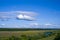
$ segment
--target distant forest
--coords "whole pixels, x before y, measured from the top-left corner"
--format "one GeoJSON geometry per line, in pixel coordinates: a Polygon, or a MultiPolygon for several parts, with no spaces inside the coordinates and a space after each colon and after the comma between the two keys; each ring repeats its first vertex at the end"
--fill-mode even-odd
{"type": "Polygon", "coordinates": [[[23,31],[34,30],[60,30],[60,29],[48,29],[36,28],[0,28],[0,31],[23,31]]]}

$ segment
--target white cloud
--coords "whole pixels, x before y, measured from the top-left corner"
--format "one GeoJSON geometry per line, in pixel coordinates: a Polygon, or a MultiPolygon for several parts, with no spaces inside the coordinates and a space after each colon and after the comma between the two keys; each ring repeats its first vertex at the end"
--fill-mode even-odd
{"type": "Polygon", "coordinates": [[[44,24],[44,25],[49,26],[54,25],[49,23],[48,24],[44,24]]]}
{"type": "Polygon", "coordinates": [[[32,17],[27,15],[23,15],[21,14],[17,16],[18,19],[23,20],[33,21],[35,19],[32,17]]]}
{"type": "Polygon", "coordinates": [[[4,28],[6,24],[2,23],[4,24],[0,24],[0,29],[1,27],[4,28]]]}
{"type": "Polygon", "coordinates": [[[22,15],[18,15],[17,18],[20,19],[24,19],[24,16],[22,15]]]}
{"type": "Polygon", "coordinates": [[[33,28],[39,28],[40,26],[40,24],[38,23],[30,23],[30,27],[33,28]]]}
{"type": "Polygon", "coordinates": [[[32,23],[31,25],[39,26],[38,25],[40,24],[36,23],[32,23]]]}
{"type": "Polygon", "coordinates": [[[46,26],[60,26],[56,24],[46,23],[48,24],[43,24],[46,26]]]}
{"type": "Polygon", "coordinates": [[[1,26],[4,26],[6,24],[1,24],[1,26]]]}

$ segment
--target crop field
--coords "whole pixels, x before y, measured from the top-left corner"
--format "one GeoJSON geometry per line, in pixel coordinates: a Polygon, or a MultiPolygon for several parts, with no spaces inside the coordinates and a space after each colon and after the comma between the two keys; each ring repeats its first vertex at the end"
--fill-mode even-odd
{"type": "MultiPolygon", "coordinates": [[[[60,36],[60,30],[29,30],[25,31],[0,31],[0,40],[57,40],[60,36]],[[58,38],[57,39],[57,37],[58,37],[58,38]]],[[[60,40],[60,39],[59,38],[59,40],[60,40]]]]}

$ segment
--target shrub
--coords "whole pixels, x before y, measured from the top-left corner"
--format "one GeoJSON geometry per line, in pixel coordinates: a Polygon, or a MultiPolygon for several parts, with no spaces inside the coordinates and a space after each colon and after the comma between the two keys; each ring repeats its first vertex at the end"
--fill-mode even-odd
{"type": "Polygon", "coordinates": [[[53,32],[45,32],[44,35],[44,37],[46,37],[50,36],[54,34],[53,32]]]}
{"type": "Polygon", "coordinates": [[[9,40],[20,40],[22,39],[14,36],[11,37],[9,37],[9,40]]]}
{"type": "Polygon", "coordinates": [[[54,40],[60,40],[60,33],[57,33],[57,35],[54,40]]]}

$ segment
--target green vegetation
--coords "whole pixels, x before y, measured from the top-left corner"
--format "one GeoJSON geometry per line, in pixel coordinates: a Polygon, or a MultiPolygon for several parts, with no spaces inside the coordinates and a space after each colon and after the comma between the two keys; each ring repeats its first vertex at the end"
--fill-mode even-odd
{"type": "MultiPolygon", "coordinates": [[[[12,31],[11,32],[11,28],[9,32],[8,30],[6,31],[1,31],[1,28],[0,31],[0,40],[60,40],[60,30],[37,30],[33,29],[35,30],[29,30],[31,29],[27,30],[25,28],[23,32],[21,28],[20,31],[14,31],[16,30],[12,31]]],[[[4,30],[5,30],[5,29],[4,28],[4,30]]]]}
{"type": "Polygon", "coordinates": [[[26,31],[31,30],[29,31],[34,30],[60,30],[60,29],[47,29],[35,28],[0,28],[0,31],[26,31]]]}
{"type": "Polygon", "coordinates": [[[57,33],[57,35],[54,40],[60,40],[60,33],[57,33]]]}

